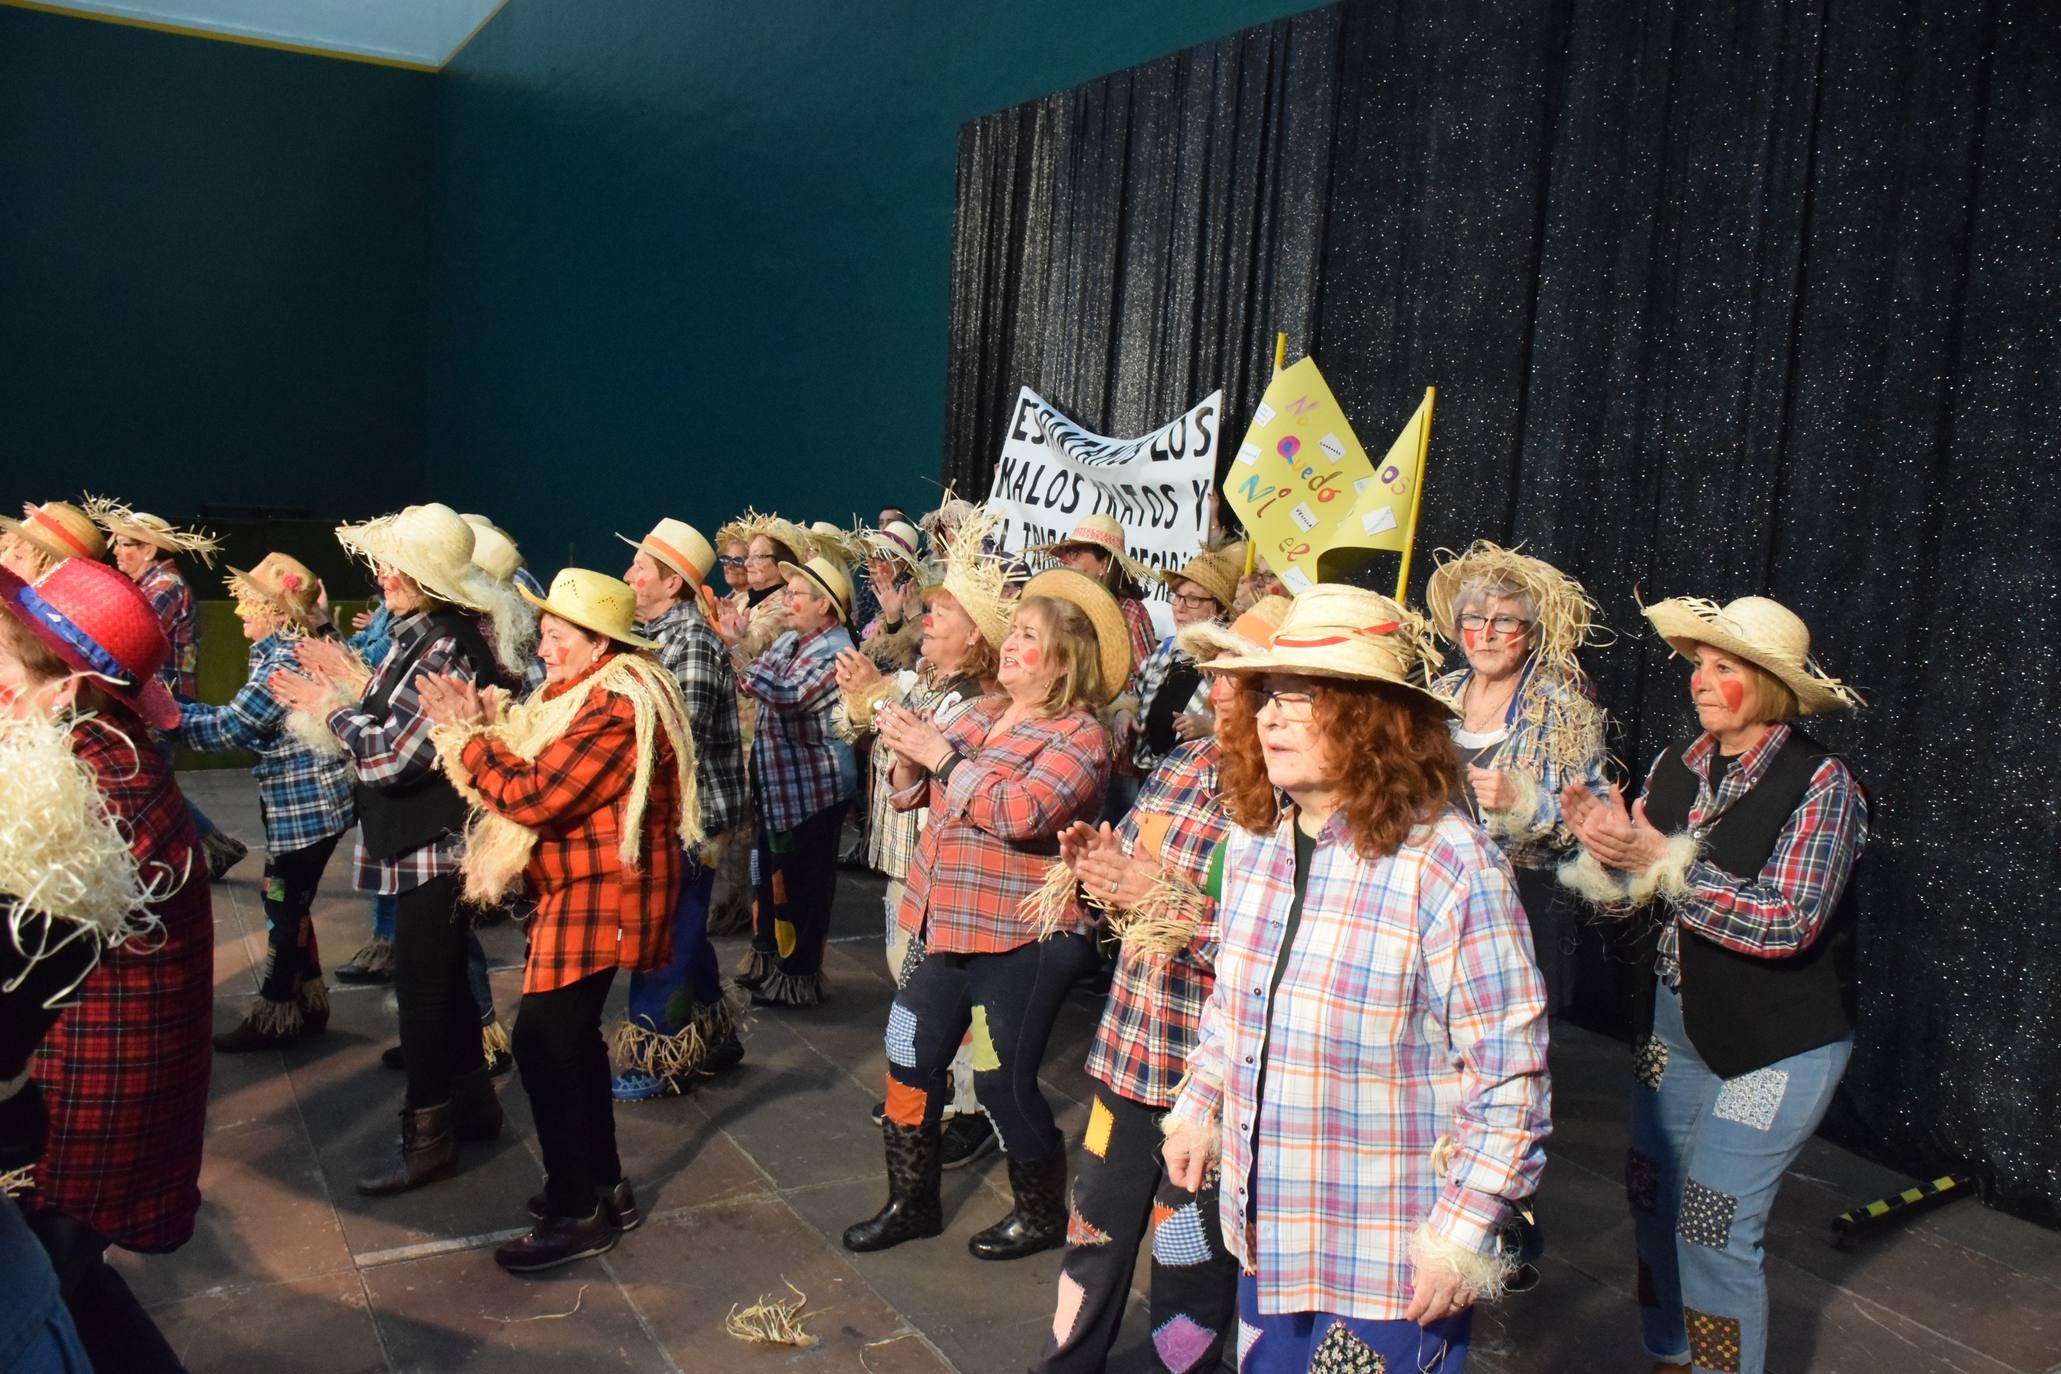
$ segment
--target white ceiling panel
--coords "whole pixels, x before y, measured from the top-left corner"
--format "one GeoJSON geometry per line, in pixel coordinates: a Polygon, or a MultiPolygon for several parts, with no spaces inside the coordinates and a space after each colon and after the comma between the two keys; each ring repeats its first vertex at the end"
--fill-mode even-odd
{"type": "Polygon", "coordinates": [[[500,8],[504,0],[45,0],[37,6],[128,22],[430,68],[440,67],[500,8]]]}

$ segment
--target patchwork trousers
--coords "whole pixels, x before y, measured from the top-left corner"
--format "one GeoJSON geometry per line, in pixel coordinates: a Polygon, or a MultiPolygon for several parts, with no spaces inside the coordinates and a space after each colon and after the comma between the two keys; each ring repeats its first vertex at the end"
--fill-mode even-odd
{"type": "Polygon", "coordinates": [[[1241,1273],[1238,1282],[1239,1317],[1236,1374],[1363,1374],[1366,1370],[1394,1374],[1463,1374],[1471,1335],[1472,1308],[1425,1326],[1406,1319],[1371,1320],[1330,1313],[1261,1314],[1255,1276],[1241,1273]]]}
{"type": "Polygon", "coordinates": [[[1769,1212],[1785,1171],[1820,1124],[1847,1064],[1851,1038],[1809,1050],[1735,1078],[1720,1078],[1701,1060],[1684,1032],[1679,992],[1658,985],[1652,1035],[1636,1048],[1626,1186],[1638,1244],[1638,1289],[1645,1343],[1654,1358],[1732,1374],[1758,1374],[1765,1366],[1768,1306],[1762,1246],[1769,1212]]]}

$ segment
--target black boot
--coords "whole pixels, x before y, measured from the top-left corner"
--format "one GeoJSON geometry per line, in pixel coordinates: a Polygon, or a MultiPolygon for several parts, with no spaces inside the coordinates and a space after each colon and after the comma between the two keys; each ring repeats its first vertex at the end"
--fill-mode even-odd
{"type": "Polygon", "coordinates": [[[1012,1213],[997,1224],[976,1234],[969,1241],[969,1251],[982,1260],[1012,1260],[1065,1244],[1068,1219],[1065,1200],[1066,1165],[1063,1148],[1055,1148],[1042,1160],[1020,1164],[1013,1156],[1007,1159],[1007,1170],[1014,1197],[1012,1213]]]}
{"type": "Polygon", "coordinates": [[[943,1229],[938,1125],[906,1127],[890,1120],[882,1123],[890,1197],[888,1203],[875,1217],[847,1228],[843,1236],[844,1247],[857,1253],[888,1249],[909,1240],[937,1236],[943,1229]]]}
{"type": "Polygon", "coordinates": [[[424,1109],[403,1109],[400,1114],[402,1131],[400,1157],[392,1167],[359,1180],[355,1189],[364,1196],[390,1196],[451,1177],[457,1170],[457,1143],[452,1127],[452,1108],[449,1102],[424,1109]]]}
{"type": "Polygon", "coordinates": [[[504,1113],[490,1080],[488,1068],[482,1066],[456,1077],[452,1084],[452,1107],[456,1140],[462,1143],[477,1143],[497,1139],[504,1123],[504,1113]]]}

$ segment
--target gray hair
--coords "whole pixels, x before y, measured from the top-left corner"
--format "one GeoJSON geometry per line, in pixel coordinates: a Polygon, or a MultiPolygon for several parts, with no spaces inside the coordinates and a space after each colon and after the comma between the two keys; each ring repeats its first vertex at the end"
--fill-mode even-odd
{"type": "Polygon", "coordinates": [[[1452,609],[1454,620],[1453,630],[1457,633],[1459,618],[1471,612],[1482,612],[1491,600],[1508,598],[1518,602],[1524,619],[1535,623],[1537,619],[1537,607],[1532,594],[1517,582],[1507,579],[1491,581],[1472,581],[1463,585],[1454,599],[1452,609]]]}

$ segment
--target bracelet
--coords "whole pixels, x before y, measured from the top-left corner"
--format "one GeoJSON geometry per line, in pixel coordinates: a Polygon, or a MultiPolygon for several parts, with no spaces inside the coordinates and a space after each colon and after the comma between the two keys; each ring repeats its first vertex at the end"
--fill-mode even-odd
{"type": "Polygon", "coordinates": [[[954,768],[964,760],[964,756],[955,749],[950,752],[937,768],[933,770],[934,776],[941,782],[946,782],[954,768]]]}

